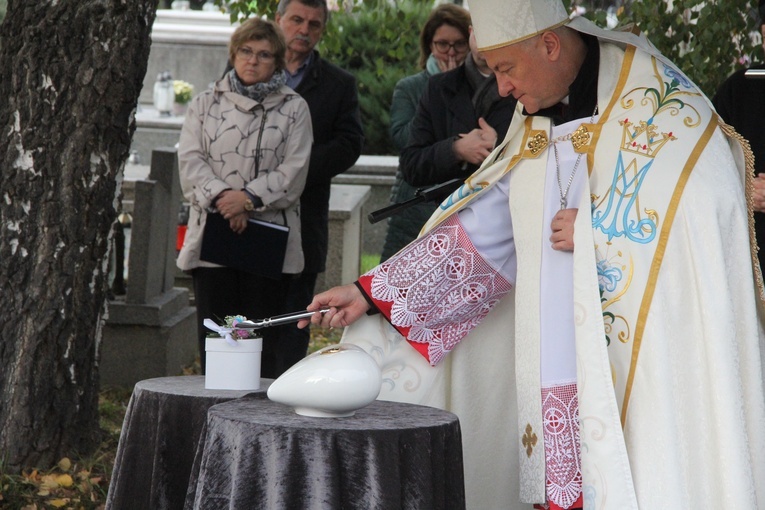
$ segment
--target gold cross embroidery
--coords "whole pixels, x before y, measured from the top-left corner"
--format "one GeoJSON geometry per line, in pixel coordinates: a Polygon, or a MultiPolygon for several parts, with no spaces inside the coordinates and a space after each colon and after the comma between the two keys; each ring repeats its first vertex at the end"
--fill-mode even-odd
{"type": "Polygon", "coordinates": [[[528,423],[525,429],[525,433],[522,438],[522,443],[526,450],[527,456],[531,457],[533,449],[536,445],[538,439],[532,428],[528,423]]]}

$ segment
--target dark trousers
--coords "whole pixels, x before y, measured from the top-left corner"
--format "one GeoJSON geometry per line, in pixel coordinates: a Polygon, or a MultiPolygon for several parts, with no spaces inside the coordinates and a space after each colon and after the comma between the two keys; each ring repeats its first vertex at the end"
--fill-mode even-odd
{"type": "MultiPolygon", "coordinates": [[[[205,373],[205,339],[212,331],[203,326],[203,320],[208,317],[219,324],[223,324],[224,318],[231,315],[242,315],[252,320],[267,318],[283,313],[289,279],[274,280],[229,268],[196,268],[192,272],[197,313],[198,337],[202,373],[205,373]]],[[[257,334],[263,338],[263,347],[261,369],[261,377],[274,378],[278,376],[280,363],[278,352],[279,339],[281,327],[259,329],[257,334]]]]}
{"type": "MultiPolygon", "coordinates": [[[[296,363],[306,356],[310,338],[310,326],[300,330],[295,323],[282,326],[279,346],[281,358],[281,374],[296,363]]],[[[290,281],[285,304],[284,313],[295,312],[305,310],[312,300],[318,273],[303,273],[297,278],[290,281]]]]}

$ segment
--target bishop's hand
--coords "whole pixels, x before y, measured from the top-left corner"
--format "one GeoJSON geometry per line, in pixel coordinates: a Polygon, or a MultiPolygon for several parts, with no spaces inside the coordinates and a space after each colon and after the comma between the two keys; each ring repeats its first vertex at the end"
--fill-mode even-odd
{"type": "Polygon", "coordinates": [[[565,251],[573,251],[574,247],[574,223],[578,210],[574,208],[558,210],[551,223],[552,234],[550,237],[550,241],[554,250],[565,251]]]}
{"type": "Polygon", "coordinates": [[[310,320],[302,320],[298,322],[298,327],[303,328],[311,324],[326,328],[331,327],[345,327],[356,321],[370,309],[370,305],[364,297],[358,287],[352,283],[344,286],[335,287],[315,296],[312,302],[307,307],[307,311],[316,311],[310,320]],[[329,311],[323,314],[317,311],[329,307],[329,311]]]}

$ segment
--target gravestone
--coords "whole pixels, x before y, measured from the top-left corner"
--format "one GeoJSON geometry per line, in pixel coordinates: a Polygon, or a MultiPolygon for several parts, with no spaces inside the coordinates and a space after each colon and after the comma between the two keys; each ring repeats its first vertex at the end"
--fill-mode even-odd
{"type": "Polygon", "coordinates": [[[332,184],[330,198],[329,221],[328,225],[329,237],[326,271],[318,275],[316,284],[315,293],[321,292],[335,286],[351,282],[357,279],[360,273],[362,225],[365,220],[362,216],[362,209],[371,195],[371,187],[364,185],[354,185],[332,184]]]}
{"type": "Polygon", "coordinates": [[[142,379],[180,374],[183,367],[191,364],[197,354],[196,309],[189,305],[188,289],[174,287],[175,271],[175,245],[178,213],[181,197],[176,150],[172,148],[154,149],[148,179],[135,181],[135,186],[126,296],[109,301],[108,316],[104,329],[100,366],[102,385],[129,386],[142,379]]]}

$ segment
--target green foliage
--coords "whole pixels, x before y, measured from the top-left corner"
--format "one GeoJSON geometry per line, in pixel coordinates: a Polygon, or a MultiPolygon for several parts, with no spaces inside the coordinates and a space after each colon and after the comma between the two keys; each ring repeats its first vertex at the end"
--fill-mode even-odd
{"type": "Polygon", "coordinates": [[[323,56],[355,75],[358,84],[361,116],[366,138],[364,154],[395,154],[395,149],[389,135],[389,115],[391,98],[395,85],[401,78],[419,71],[417,64],[419,56],[419,32],[431,8],[428,3],[408,1],[394,5],[385,1],[379,2],[367,0],[350,12],[340,12],[333,15],[332,24],[339,29],[333,34],[328,34],[323,38],[321,48],[323,56]]]}
{"type": "Polygon", "coordinates": [[[279,0],[214,0],[214,4],[222,8],[227,8],[232,24],[238,20],[245,19],[252,15],[264,15],[273,20],[275,16],[279,0]]]}
{"type": "Polygon", "coordinates": [[[363,274],[380,264],[380,254],[373,254],[363,253],[361,257],[360,270],[361,274],[363,274]]]}
{"type": "Polygon", "coordinates": [[[309,344],[307,352],[310,354],[330,345],[341,343],[340,342],[342,336],[343,328],[322,328],[312,325],[310,328],[311,340],[309,344]]]}
{"type": "Polygon", "coordinates": [[[751,16],[752,3],[747,0],[727,0],[723,2],[709,2],[702,0],[674,0],[672,10],[661,0],[632,2],[630,7],[632,18],[663,54],[667,56],[697,84],[710,98],[725,78],[736,68],[745,67],[749,59],[762,59],[762,47],[754,45],[750,35],[757,31],[755,16],[751,16]]]}
{"type": "Polygon", "coordinates": [[[0,24],[3,21],[7,10],[7,0],[0,0],[0,24]]]}
{"type": "MultiPolygon", "coordinates": [[[[628,0],[612,2],[621,5],[617,12],[620,25],[634,22],[656,47],[694,81],[710,98],[729,74],[738,68],[746,67],[750,61],[762,61],[764,49],[751,38],[758,31],[754,2],[747,0],[731,0],[712,2],[704,0],[628,0]]],[[[585,15],[601,26],[605,26],[606,12],[601,8],[591,8],[585,15]]],[[[603,3],[595,0],[575,2],[581,5],[591,6],[603,3]]]]}

